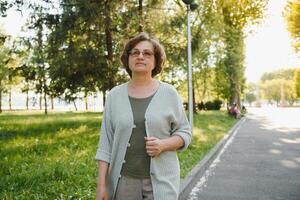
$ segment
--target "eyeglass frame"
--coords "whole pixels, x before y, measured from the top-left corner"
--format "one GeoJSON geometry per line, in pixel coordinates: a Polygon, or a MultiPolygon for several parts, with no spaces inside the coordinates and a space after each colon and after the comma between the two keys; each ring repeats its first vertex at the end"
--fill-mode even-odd
{"type": "Polygon", "coordinates": [[[150,51],[152,50],[146,50],[148,49],[141,51],[137,49],[132,49],[134,50],[129,51],[129,55],[135,58],[139,57],[142,52],[143,57],[148,59],[153,57],[154,56],[154,52],[150,51]],[[148,53],[150,54],[147,54],[148,53]]]}

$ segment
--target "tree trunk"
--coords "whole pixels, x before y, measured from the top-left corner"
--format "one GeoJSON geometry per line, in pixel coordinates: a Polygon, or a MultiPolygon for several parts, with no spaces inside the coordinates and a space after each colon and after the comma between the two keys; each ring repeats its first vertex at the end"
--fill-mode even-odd
{"type": "Polygon", "coordinates": [[[39,105],[41,111],[42,109],[42,94],[40,92],[39,105]]]}
{"type": "Polygon", "coordinates": [[[9,93],[8,91],[9,97],[9,110],[12,110],[12,92],[10,87],[9,89],[9,93]]]}
{"type": "Polygon", "coordinates": [[[2,95],[1,82],[0,85],[0,113],[2,113],[2,95]]]}
{"type": "Polygon", "coordinates": [[[54,99],[51,95],[50,99],[51,97],[51,110],[54,110],[54,99]]]}
{"type": "Polygon", "coordinates": [[[29,90],[27,90],[26,93],[26,110],[29,110],[29,90]]]}
{"type": "Polygon", "coordinates": [[[85,92],[85,98],[84,96],[85,102],[85,110],[88,111],[88,94],[89,93],[85,92]]]}
{"type": "Polygon", "coordinates": [[[76,100],[73,100],[73,104],[75,108],[76,111],[78,111],[75,101],[76,100]]]}
{"type": "Polygon", "coordinates": [[[111,15],[111,1],[107,0],[105,3],[104,15],[105,19],[105,34],[106,46],[107,54],[106,58],[108,71],[107,69],[107,77],[111,77],[106,81],[104,82],[104,86],[105,90],[107,90],[111,89],[114,85],[115,80],[114,79],[115,73],[113,69],[113,41],[111,27],[112,22],[111,15]]]}
{"type": "Polygon", "coordinates": [[[44,88],[44,105],[45,109],[44,112],[46,116],[48,112],[47,109],[47,96],[45,88],[45,85],[44,88]]]}
{"type": "Polygon", "coordinates": [[[193,113],[197,113],[196,107],[195,94],[194,82],[194,80],[192,84],[193,86],[192,94],[193,106],[193,113]]]}
{"type": "Polygon", "coordinates": [[[231,104],[236,103],[239,109],[240,107],[241,109],[240,96],[240,83],[239,83],[240,81],[237,74],[235,74],[237,72],[233,72],[235,73],[232,76],[230,84],[231,85],[230,102],[231,104]]]}
{"type": "Polygon", "coordinates": [[[103,90],[102,91],[103,105],[103,109],[105,107],[106,97],[106,92],[107,91],[103,90]]]}
{"type": "Polygon", "coordinates": [[[139,8],[138,6],[139,14],[139,29],[138,27],[139,32],[143,32],[143,20],[144,22],[143,15],[143,0],[139,0],[139,8]]]}

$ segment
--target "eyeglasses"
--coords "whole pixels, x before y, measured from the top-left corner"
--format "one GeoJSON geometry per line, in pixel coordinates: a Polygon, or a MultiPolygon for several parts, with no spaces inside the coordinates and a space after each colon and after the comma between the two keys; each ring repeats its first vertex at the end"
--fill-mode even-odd
{"type": "Polygon", "coordinates": [[[137,50],[132,50],[132,52],[131,50],[129,54],[132,55],[130,56],[137,58],[135,57],[139,57],[140,53],[142,53],[143,57],[146,58],[151,58],[154,54],[153,52],[149,50],[145,50],[141,52],[141,51],[137,50]]]}

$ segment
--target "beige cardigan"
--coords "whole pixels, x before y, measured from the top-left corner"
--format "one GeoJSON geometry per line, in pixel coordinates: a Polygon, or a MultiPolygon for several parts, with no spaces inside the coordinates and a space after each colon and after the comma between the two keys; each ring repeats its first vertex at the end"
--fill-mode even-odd
{"type": "MultiPolygon", "coordinates": [[[[109,195],[109,199],[113,199],[120,176],[121,170],[124,160],[126,149],[130,146],[129,141],[132,131],[135,126],[133,120],[133,116],[128,96],[128,82],[112,89],[107,97],[103,115],[99,145],[96,155],[96,160],[101,160],[109,163],[108,179],[109,195]]],[[[183,138],[185,144],[179,151],[185,150],[191,142],[191,135],[190,126],[184,112],[182,101],[174,87],[161,81],[158,90],[152,99],[145,113],[145,119],[146,135],[153,136],[161,139],[170,137],[174,135],[177,135],[183,138]]],[[[178,200],[180,180],[180,170],[179,163],[176,151],[168,151],[162,153],[157,157],[151,158],[150,173],[153,188],[154,200],[178,200]]]]}

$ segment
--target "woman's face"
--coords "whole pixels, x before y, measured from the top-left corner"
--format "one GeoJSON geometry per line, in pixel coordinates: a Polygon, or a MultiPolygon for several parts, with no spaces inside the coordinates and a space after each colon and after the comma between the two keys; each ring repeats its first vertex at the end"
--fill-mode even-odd
{"type": "Polygon", "coordinates": [[[152,70],[154,69],[155,65],[154,49],[152,44],[150,42],[146,41],[141,41],[130,51],[129,58],[129,67],[132,72],[132,75],[139,74],[152,75],[152,70]]]}

